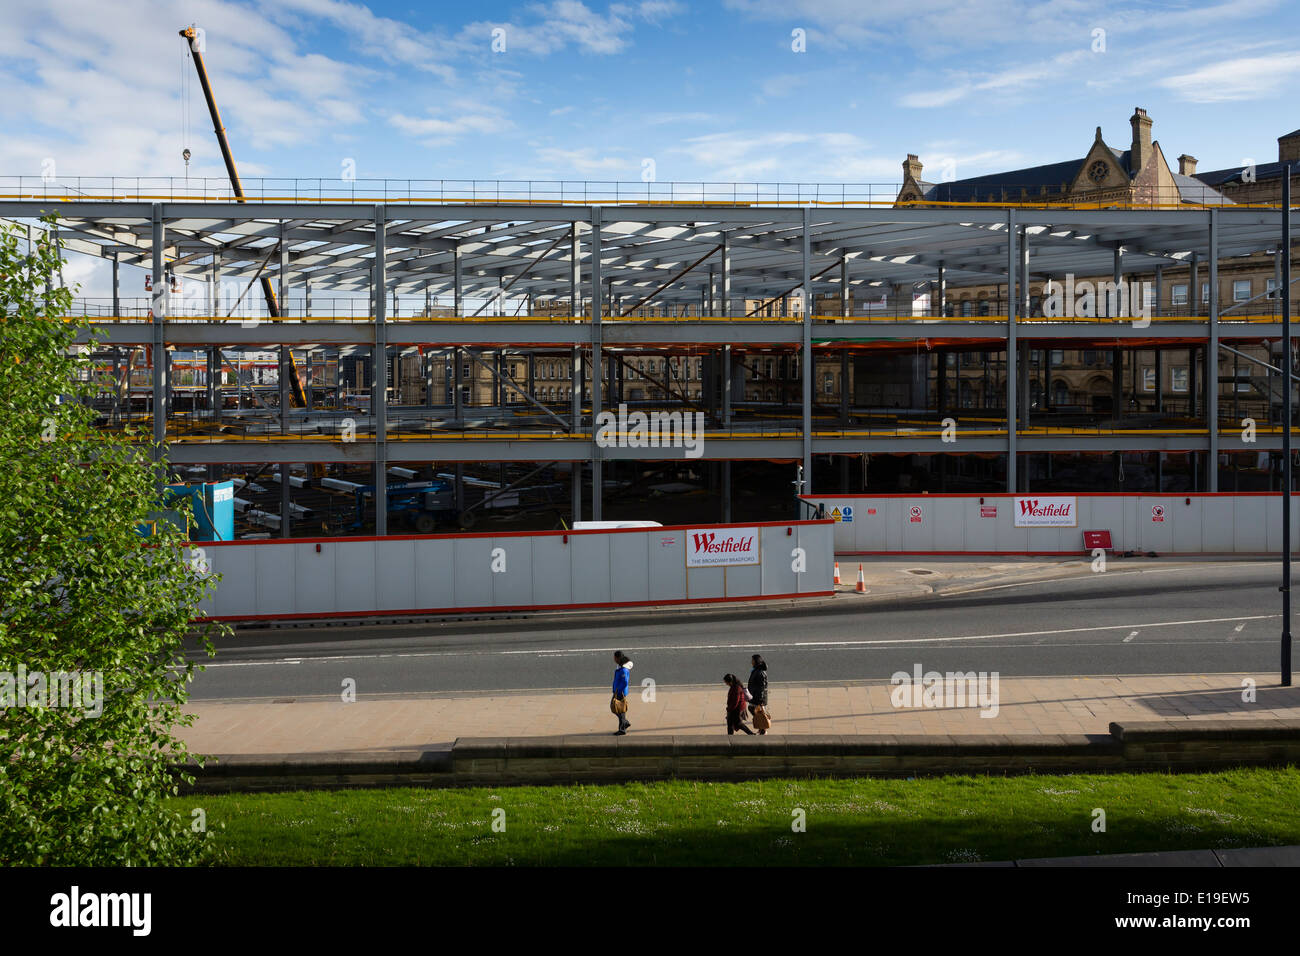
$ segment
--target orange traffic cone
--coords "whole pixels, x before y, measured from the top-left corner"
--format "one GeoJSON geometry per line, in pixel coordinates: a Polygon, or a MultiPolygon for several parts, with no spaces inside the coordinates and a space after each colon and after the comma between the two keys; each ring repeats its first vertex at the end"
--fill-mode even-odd
{"type": "Polygon", "coordinates": [[[841,577],[840,570],[838,562],[834,562],[834,585],[841,585],[841,577]]]}
{"type": "Polygon", "coordinates": [[[856,588],[857,593],[866,593],[865,579],[862,564],[860,564],[856,588]]]}

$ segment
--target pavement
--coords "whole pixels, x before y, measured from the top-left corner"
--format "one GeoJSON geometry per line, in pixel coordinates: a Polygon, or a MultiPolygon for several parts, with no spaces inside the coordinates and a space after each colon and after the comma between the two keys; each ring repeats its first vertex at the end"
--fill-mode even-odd
{"type": "MultiPolygon", "coordinates": [[[[1300,687],[1284,688],[1249,674],[998,678],[995,706],[895,707],[890,694],[897,689],[885,681],[773,683],[769,702],[775,721],[771,734],[885,734],[982,735],[1108,734],[1109,723],[1142,720],[1300,720],[1300,687]],[[1242,701],[1245,679],[1257,681],[1255,702],[1242,701]]],[[[459,737],[608,735],[616,728],[607,689],[561,689],[523,692],[446,692],[431,694],[358,695],[354,703],[335,696],[190,702],[187,708],[198,720],[177,732],[194,753],[249,754],[444,749],[459,737]]],[[[633,733],[724,735],[725,686],[656,686],[652,701],[634,692],[629,713],[633,733]]]]}
{"type": "MultiPolygon", "coordinates": [[[[870,601],[890,602],[937,595],[954,596],[994,591],[1037,583],[1080,577],[1090,577],[1096,574],[1091,556],[1064,557],[1060,556],[964,555],[928,556],[924,555],[868,556],[838,554],[834,557],[840,569],[841,583],[836,588],[837,593],[856,593],[858,572],[861,567],[866,591],[861,598],[870,601]]],[[[1139,573],[1157,568],[1166,573],[1182,568],[1191,569],[1211,564],[1255,564],[1268,556],[1248,555],[1216,556],[1179,556],[1155,559],[1140,554],[1126,559],[1121,554],[1107,557],[1106,570],[1111,574],[1139,573]]]]}

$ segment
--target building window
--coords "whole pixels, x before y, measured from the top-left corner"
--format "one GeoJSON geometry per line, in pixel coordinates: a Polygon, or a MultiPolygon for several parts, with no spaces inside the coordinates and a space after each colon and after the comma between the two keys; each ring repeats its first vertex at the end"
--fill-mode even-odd
{"type": "Polygon", "coordinates": [[[833,394],[833,373],[829,372],[824,373],[824,392],[827,396],[833,394]]]}
{"type": "Polygon", "coordinates": [[[1151,392],[1155,390],[1155,371],[1153,367],[1145,366],[1142,369],[1142,390],[1146,392],[1151,392]]]}
{"type": "Polygon", "coordinates": [[[1208,282],[1202,283],[1201,292],[1201,304],[1208,304],[1210,300],[1210,287],[1208,282]]]}
{"type": "Polygon", "coordinates": [[[1243,302],[1249,300],[1251,296],[1251,283],[1249,279],[1233,280],[1233,302],[1243,302]]]}
{"type": "Polygon", "coordinates": [[[1279,283],[1277,279],[1266,279],[1266,291],[1269,298],[1280,298],[1277,294],[1279,283]]]}
{"type": "Polygon", "coordinates": [[[1187,306],[1188,286],[1185,284],[1172,285],[1171,294],[1171,305],[1176,306],[1187,306]]]}
{"type": "Polygon", "coordinates": [[[462,379],[472,378],[472,363],[464,363],[462,370],[462,379]]]}
{"type": "Polygon", "coordinates": [[[1171,375],[1171,390],[1174,392],[1188,392],[1188,367],[1173,367],[1170,369],[1171,375]]]}
{"type": "Polygon", "coordinates": [[[1059,366],[1064,364],[1064,350],[1051,350],[1051,361],[1053,365],[1059,366]]]}
{"type": "Polygon", "coordinates": [[[1055,406],[1062,406],[1068,404],[1069,396],[1067,385],[1062,381],[1058,381],[1053,385],[1052,396],[1052,401],[1055,406]]]}

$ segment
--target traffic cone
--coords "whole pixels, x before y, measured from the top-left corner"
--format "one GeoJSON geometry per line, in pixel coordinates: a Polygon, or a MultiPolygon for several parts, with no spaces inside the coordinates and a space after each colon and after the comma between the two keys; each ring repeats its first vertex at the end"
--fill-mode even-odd
{"type": "Polygon", "coordinates": [[[838,562],[834,562],[834,585],[841,585],[841,577],[840,570],[838,562]]]}
{"type": "Polygon", "coordinates": [[[862,564],[860,564],[856,588],[857,593],[866,593],[865,579],[862,564]]]}

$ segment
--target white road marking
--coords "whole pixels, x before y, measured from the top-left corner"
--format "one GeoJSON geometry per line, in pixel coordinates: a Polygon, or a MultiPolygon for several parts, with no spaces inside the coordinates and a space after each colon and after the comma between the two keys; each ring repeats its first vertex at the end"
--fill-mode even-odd
{"type": "MultiPolygon", "coordinates": [[[[1095,575],[1102,572],[1095,572],[1091,574],[1076,574],[974,588],[944,590],[939,593],[941,597],[956,597],[988,591],[1048,584],[1053,584],[1095,580],[1095,575]]],[[[1201,569],[1194,566],[1115,570],[1104,572],[1107,579],[1138,574],[1151,574],[1184,572],[1201,569]]],[[[1216,566],[1213,570],[1217,573],[1231,570],[1250,569],[1261,566],[1270,566],[1273,562],[1244,562],[1226,566],[1216,566]]]]}
{"type": "Polygon", "coordinates": [[[1124,638],[1122,642],[1126,643],[1130,642],[1139,634],[1139,630],[1133,630],[1128,636],[1124,638]]]}
{"type": "MultiPolygon", "coordinates": [[[[551,657],[608,653],[621,649],[632,649],[636,652],[803,648],[834,648],[929,644],[947,642],[993,640],[1010,638],[1046,637],[1054,635],[1129,630],[1133,628],[1131,624],[1124,624],[1031,631],[912,639],[870,639],[864,640],[668,645],[621,645],[617,647],[542,648],[481,651],[440,651],[322,656],[309,659],[310,663],[368,660],[457,656],[514,656],[551,657]]],[[[1141,628],[1186,626],[1274,619],[1281,615],[1273,615],[1183,620],[1141,623],[1141,628]]],[[[288,663],[302,663],[303,659],[280,659],[262,661],[211,663],[204,665],[208,669],[225,667],[266,666],[288,663]]]]}

